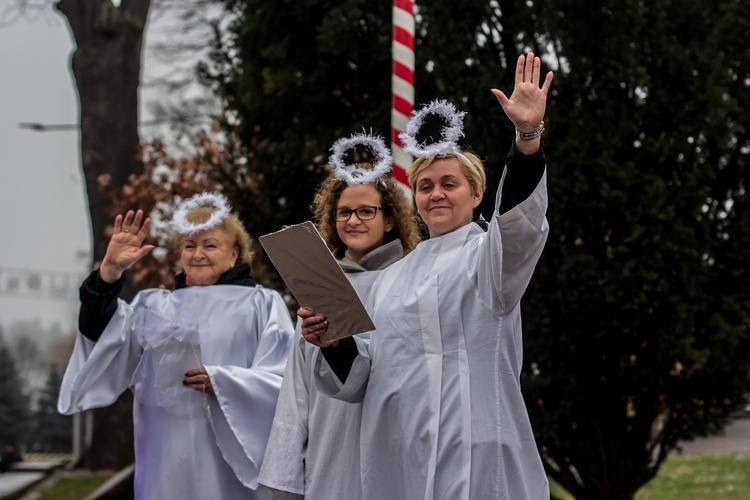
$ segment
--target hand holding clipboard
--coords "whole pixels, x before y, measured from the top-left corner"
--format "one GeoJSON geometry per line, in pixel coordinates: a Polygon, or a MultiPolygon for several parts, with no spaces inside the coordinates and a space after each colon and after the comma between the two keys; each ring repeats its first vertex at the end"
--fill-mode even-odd
{"type": "Polygon", "coordinates": [[[356,293],[314,225],[310,221],[287,227],[277,232],[262,236],[258,239],[274,265],[294,296],[300,307],[309,307],[317,314],[321,314],[327,318],[329,323],[327,332],[322,336],[322,340],[327,341],[338,339],[369,331],[375,330],[375,326],[356,293]]]}

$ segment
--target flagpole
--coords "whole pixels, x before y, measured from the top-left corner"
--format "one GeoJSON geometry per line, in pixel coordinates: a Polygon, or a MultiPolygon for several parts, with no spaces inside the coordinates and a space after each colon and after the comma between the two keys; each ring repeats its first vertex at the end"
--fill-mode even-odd
{"type": "Polygon", "coordinates": [[[394,177],[411,196],[411,192],[406,172],[412,161],[412,157],[403,150],[401,142],[398,137],[399,133],[403,131],[414,108],[414,72],[415,68],[414,39],[415,32],[414,11],[415,0],[393,0],[392,62],[392,97],[391,120],[391,141],[394,177]]]}

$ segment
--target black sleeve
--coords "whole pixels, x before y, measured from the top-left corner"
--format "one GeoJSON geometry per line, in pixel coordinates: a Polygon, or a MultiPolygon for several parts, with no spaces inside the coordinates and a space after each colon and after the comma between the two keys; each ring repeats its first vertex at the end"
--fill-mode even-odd
{"type": "Polygon", "coordinates": [[[78,330],[86,337],[95,342],[99,339],[102,333],[117,310],[117,300],[125,284],[125,278],[121,277],[116,283],[108,283],[102,280],[98,271],[93,271],[84,281],[79,290],[79,294],[81,303],[78,321],[78,330]]]}
{"type": "Polygon", "coordinates": [[[514,139],[511,149],[506,158],[505,173],[505,178],[501,193],[501,200],[498,215],[502,215],[526,200],[532,193],[541,180],[545,170],[545,161],[543,148],[529,156],[517,150],[514,139]]]}
{"type": "Polygon", "coordinates": [[[358,355],[358,351],[355,340],[351,336],[340,340],[338,344],[334,347],[325,347],[321,348],[322,354],[334,372],[342,383],[345,383],[347,379],[354,361],[358,355]]]}

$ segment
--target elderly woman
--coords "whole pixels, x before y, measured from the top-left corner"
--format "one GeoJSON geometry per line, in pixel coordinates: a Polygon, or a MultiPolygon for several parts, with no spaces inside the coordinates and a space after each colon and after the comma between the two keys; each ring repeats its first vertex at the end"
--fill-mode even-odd
{"type": "Polygon", "coordinates": [[[250,237],[221,194],[202,194],[184,202],[174,215],[175,238],[181,249],[182,272],[176,278],[175,290],[151,289],[140,292],[129,305],[118,298],[124,283],[123,272],[154,248],[143,244],[152,222],[139,211],[116,216],[113,235],[99,270],[91,274],[82,285],[79,330],[74,350],[64,377],[58,403],[59,412],[68,414],[113,403],[127,387],[134,391],[135,471],[135,496],[139,499],[194,499],[221,498],[270,499],[272,493],[257,482],[294,327],[281,295],[256,284],[250,277],[250,237]]]}
{"type": "MultiPolygon", "coordinates": [[[[508,158],[487,233],[470,221],[485,192],[485,176],[480,159],[450,143],[461,135],[444,133],[447,144],[421,148],[414,139],[421,112],[412,117],[404,142],[418,158],[408,172],[419,214],[429,229],[430,239],[419,244],[413,252],[381,273],[371,292],[368,306],[376,326],[368,344],[357,339],[321,349],[336,375],[321,362],[317,372],[319,389],[340,399],[364,402],[361,429],[361,477],[366,500],[463,499],[548,499],[550,493],[520,389],[522,346],[520,302],[548,235],[545,163],[540,141],[551,73],[541,82],[539,58],[531,54],[517,61],[514,92],[509,99],[499,90],[492,90],[516,129],[516,137],[508,158]]],[[[303,333],[308,341],[325,347],[319,337],[327,325],[314,315],[303,322],[303,333]]],[[[459,113],[443,113],[453,129],[461,119],[459,113]]],[[[438,113],[450,106],[444,103],[433,108],[438,113]]]]}
{"type": "MultiPolygon", "coordinates": [[[[413,250],[419,241],[415,215],[409,199],[393,178],[390,153],[380,138],[357,134],[335,142],[329,163],[333,166],[333,174],[319,185],[312,206],[318,229],[362,301],[366,302],[373,282],[381,271],[413,250]],[[355,165],[346,164],[343,158],[346,152],[359,146],[372,148],[377,161],[355,165]]],[[[319,394],[315,386],[314,369],[319,352],[317,348],[305,342],[299,332],[290,354],[260,479],[261,483],[274,488],[274,499],[335,499],[358,500],[363,497],[359,477],[359,442],[361,405],[344,402],[319,394]]],[[[367,338],[369,334],[360,334],[358,338],[367,338]]]]}

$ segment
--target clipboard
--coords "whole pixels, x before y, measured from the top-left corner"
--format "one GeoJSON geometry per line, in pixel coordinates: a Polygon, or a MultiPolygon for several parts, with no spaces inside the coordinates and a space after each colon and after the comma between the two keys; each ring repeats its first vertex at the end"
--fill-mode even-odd
{"type": "Polygon", "coordinates": [[[375,326],[357,294],[312,222],[308,221],[260,237],[259,241],[277,270],[300,306],[309,307],[317,314],[323,314],[329,321],[328,331],[320,338],[325,342],[375,330],[375,326]]]}

